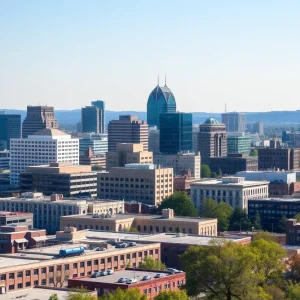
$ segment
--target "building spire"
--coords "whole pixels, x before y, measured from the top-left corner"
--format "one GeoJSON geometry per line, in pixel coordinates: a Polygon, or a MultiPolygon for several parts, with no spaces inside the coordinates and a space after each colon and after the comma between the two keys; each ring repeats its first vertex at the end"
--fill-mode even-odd
{"type": "Polygon", "coordinates": [[[159,86],[159,73],[158,75],[157,86],[159,86]]]}
{"type": "Polygon", "coordinates": [[[166,83],[166,73],[165,76],[165,86],[167,86],[166,83]]]}

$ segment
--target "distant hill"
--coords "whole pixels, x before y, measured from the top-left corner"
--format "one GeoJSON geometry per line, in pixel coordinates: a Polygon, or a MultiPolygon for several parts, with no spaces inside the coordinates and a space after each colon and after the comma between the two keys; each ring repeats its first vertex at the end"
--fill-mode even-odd
{"type": "MultiPolygon", "coordinates": [[[[295,111],[281,111],[259,112],[245,112],[246,116],[247,123],[252,123],[260,121],[266,124],[300,124],[300,110],[295,111]]],[[[81,117],[81,112],[80,108],[75,110],[55,110],[55,114],[60,124],[73,124],[79,122],[81,117]]],[[[106,111],[105,114],[106,122],[109,122],[111,120],[118,119],[120,114],[128,114],[137,115],[139,119],[146,120],[146,112],[132,111],[106,111]]],[[[215,118],[219,121],[221,121],[221,114],[219,113],[193,112],[193,122],[196,124],[202,123],[211,116],[215,118]]],[[[0,110],[4,110],[9,114],[21,114],[22,119],[24,119],[26,115],[26,111],[24,110],[0,109],[0,110]]]]}

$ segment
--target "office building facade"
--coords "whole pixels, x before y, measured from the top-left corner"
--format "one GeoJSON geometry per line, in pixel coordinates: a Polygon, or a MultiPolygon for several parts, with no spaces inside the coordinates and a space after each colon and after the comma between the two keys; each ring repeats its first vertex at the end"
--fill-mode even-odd
{"type": "Polygon", "coordinates": [[[100,108],[97,106],[87,106],[81,109],[81,120],[82,132],[85,133],[94,133],[99,134],[104,133],[104,110],[100,108]]]}
{"type": "Polygon", "coordinates": [[[105,154],[108,150],[108,139],[107,134],[103,134],[85,133],[82,138],[79,139],[79,145],[80,155],[84,155],[84,152],[90,148],[92,148],[94,155],[105,155],[105,154]]]}
{"type": "Polygon", "coordinates": [[[192,113],[166,113],[164,114],[160,114],[160,153],[165,154],[176,154],[180,152],[187,151],[192,151],[193,147],[192,136],[192,113]]]}
{"type": "Polygon", "coordinates": [[[176,103],[175,98],[173,94],[169,88],[165,85],[164,87],[160,87],[158,84],[151,93],[150,93],[147,104],[147,122],[149,126],[157,126],[158,130],[160,127],[160,114],[172,113],[176,113],[176,103]]]}
{"type": "Polygon", "coordinates": [[[160,134],[159,130],[155,127],[151,127],[150,129],[149,127],[148,140],[148,150],[152,152],[154,154],[158,154],[160,150],[160,134]]]}
{"type": "Polygon", "coordinates": [[[173,169],[169,168],[157,168],[153,165],[135,164],[129,164],[122,168],[113,168],[108,172],[98,172],[97,189],[98,193],[97,194],[98,198],[105,199],[133,201],[132,200],[152,205],[158,205],[163,200],[173,194],[173,169]]]}
{"type": "Polygon", "coordinates": [[[234,112],[230,112],[228,113],[224,113],[221,115],[222,119],[222,123],[225,124],[227,133],[228,132],[245,132],[246,130],[246,115],[243,113],[234,112]]]}
{"type": "Polygon", "coordinates": [[[78,165],[79,161],[79,140],[75,138],[71,138],[71,136],[57,129],[51,129],[47,128],[28,136],[29,138],[11,139],[11,148],[10,152],[11,166],[11,177],[10,179],[11,185],[19,185],[19,175],[26,170],[28,166],[46,165],[52,162],[71,162],[75,165],[78,165]]]}
{"type": "Polygon", "coordinates": [[[4,146],[1,148],[5,148],[1,150],[9,150],[10,146],[10,139],[13,138],[20,138],[21,136],[21,115],[11,114],[0,114],[0,141],[2,141],[4,146]]]}
{"type": "Polygon", "coordinates": [[[95,100],[97,101],[92,101],[92,105],[99,108],[100,112],[100,117],[101,123],[100,127],[102,131],[101,133],[104,133],[105,131],[105,102],[101,100],[95,100]]]}
{"type": "Polygon", "coordinates": [[[22,136],[23,138],[27,138],[28,136],[33,134],[40,130],[47,128],[50,128],[57,129],[59,126],[57,119],[55,118],[54,111],[54,107],[46,106],[27,106],[27,115],[24,120],[22,126],[22,136]]]}
{"type": "Polygon", "coordinates": [[[215,157],[225,157],[227,154],[227,138],[226,129],[224,124],[220,124],[217,120],[213,118],[208,118],[204,123],[199,126],[198,141],[199,148],[198,151],[200,151],[202,164],[210,165],[210,158],[215,157]]]}
{"type": "Polygon", "coordinates": [[[137,116],[125,115],[120,115],[118,120],[113,120],[109,122],[108,127],[108,151],[116,151],[116,143],[142,143],[143,145],[144,151],[148,151],[148,124],[144,121],[138,120],[137,116]]]}
{"type": "Polygon", "coordinates": [[[201,174],[201,159],[200,154],[199,152],[195,154],[196,153],[190,152],[192,153],[181,153],[170,155],[160,154],[154,155],[154,164],[165,168],[173,168],[174,174],[174,176],[185,174],[188,171],[190,171],[191,177],[196,178],[194,179],[200,180],[201,174]]]}
{"type": "Polygon", "coordinates": [[[254,199],[260,199],[268,197],[268,181],[247,181],[240,177],[223,177],[221,180],[217,179],[200,181],[191,184],[191,198],[194,203],[195,207],[199,208],[201,207],[201,203],[204,199],[209,198],[214,200],[219,203],[221,202],[225,202],[230,205],[234,208],[239,207],[243,209],[248,209],[248,201],[254,199]]]}
{"type": "Polygon", "coordinates": [[[251,141],[250,137],[244,136],[236,136],[228,135],[227,138],[227,153],[231,154],[238,153],[244,153],[249,154],[251,149],[251,141]]]}
{"type": "Polygon", "coordinates": [[[111,151],[106,153],[106,169],[109,170],[114,167],[123,167],[127,164],[153,164],[153,153],[148,151],[143,150],[144,147],[142,143],[138,144],[128,143],[116,143],[116,151],[111,151]]]}

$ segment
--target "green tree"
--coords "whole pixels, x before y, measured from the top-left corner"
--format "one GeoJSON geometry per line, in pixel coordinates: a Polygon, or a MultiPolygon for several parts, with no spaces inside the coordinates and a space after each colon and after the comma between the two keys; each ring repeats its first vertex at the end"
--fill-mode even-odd
{"type": "Polygon", "coordinates": [[[293,284],[289,285],[287,289],[288,299],[291,300],[300,300],[300,285],[296,284],[293,284]]]}
{"type": "Polygon", "coordinates": [[[144,261],[140,263],[139,268],[143,269],[152,270],[162,270],[166,269],[166,265],[161,262],[161,261],[153,259],[152,257],[148,256],[147,256],[142,260],[144,261]]]}
{"type": "Polygon", "coordinates": [[[175,192],[170,196],[162,201],[158,208],[159,211],[163,211],[161,210],[169,208],[174,210],[174,214],[178,216],[186,216],[193,217],[197,216],[197,211],[191,200],[187,194],[186,192],[175,192]]]}
{"type": "Polygon", "coordinates": [[[216,172],[211,172],[211,178],[218,178],[218,176],[216,172]]]}
{"type": "Polygon", "coordinates": [[[199,209],[199,214],[201,217],[208,218],[213,218],[215,217],[214,213],[217,207],[217,202],[210,198],[206,198],[201,201],[200,211],[199,209]]]}
{"type": "Polygon", "coordinates": [[[257,149],[253,149],[252,151],[251,149],[250,156],[258,156],[258,150],[257,149]]]}
{"type": "Polygon", "coordinates": [[[267,241],[270,241],[275,242],[276,240],[276,236],[273,234],[266,231],[259,231],[257,232],[253,235],[252,240],[255,241],[259,239],[263,239],[267,241]]]}
{"type": "Polygon", "coordinates": [[[255,215],[255,217],[253,221],[253,226],[256,230],[260,230],[261,228],[261,220],[259,212],[257,211],[255,215]]]}
{"type": "Polygon", "coordinates": [[[114,292],[106,294],[101,297],[98,298],[98,300],[146,300],[148,299],[146,295],[142,295],[139,289],[129,289],[123,290],[119,288],[117,288],[114,292]]]}
{"type": "Polygon", "coordinates": [[[239,207],[236,207],[234,210],[230,220],[230,229],[233,230],[251,230],[252,225],[251,224],[250,220],[248,219],[246,211],[239,207]]]}
{"type": "Polygon", "coordinates": [[[59,300],[58,295],[56,294],[54,294],[50,296],[49,299],[50,300],[59,300]]]}
{"type": "Polygon", "coordinates": [[[208,165],[201,165],[201,178],[210,178],[211,176],[211,171],[208,165]]]}
{"type": "Polygon", "coordinates": [[[129,228],[129,232],[138,232],[137,228],[132,226],[129,228]]]}
{"type": "Polygon", "coordinates": [[[155,298],[154,296],[154,300],[189,300],[190,298],[186,293],[186,291],[184,290],[174,291],[168,290],[170,291],[166,291],[160,292],[155,298]]]}
{"type": "Polygon", "coordinates": [[[296,218],[297,222],[300,222],[300,214],[299,213],[295,215],[294,218],[295,220],[296,218]]]}
{"type": "Polygon", "coordinates": [[[105,168],[99,165],[96,165],[92,166],[92,168],[93,171],[98,171],[105,170],[105,168]]]}
{"type": "Polygon", "coordinates": [[[300,282],[300,254],[295,254],[288,258],[287,262],[286,263],[286,274],[288,279],[294,284],[299,284],[300,282]]]}
{"type": "Polygon", "coordinates": [[[181,228],[179,224],[176,228],[176,233],[181,233],[181,231],[182,233],[181,228]]]}
{"type": "Polygon", "coordinates": [[[258,282],[262,286],[271,280],[280,279],[283,272],[283,265],[281,260],[286,256],[286,251],[277,243],[273,241],[269,241],[262,239],[258,239],[253,241],[250,246],[252,251],[255,255],[255,262],[253,265],[255,273],[259,275],[260,280],[258,282]]]}
{"type": "Polygon", "coordinates": [[[217,174],[219,178],[222,177],[222,171],[220,167],[219,166],[217,174]]]}
{"type": "Polygon", "coordinates": [[[286,226],[287,218],[284,214],[284,216],[282,216],[279,222],[278,227],[278,231],[281,233],[285,233],[286,231],[286,226]]]}
{"type": "Polygon", "coordinates": [[[89,293],[85,292],[84,292],[78,291],[80,292],[69,292],[67,296],[67,297],[64,298],[67,300],[97,300],[97,297],[94,296],[89,293]]]}
{"type": "Polygon", "coordinates": [[[258,288],[255,284],[257,275],[252,272],[252,266],[255,261],[255,256],[252,252],[250,247],[247,247],[234,243],[224,241],[217,243],[212,243],[210,247],[196,246],[189,247],[181,257],[181,263],[183,268],[186,272],[186,288],[189,295],[195,296],[204,291],[207,295],[207,299],[247,299],[250,295],[254,294],[254,289],[258,288]]]}

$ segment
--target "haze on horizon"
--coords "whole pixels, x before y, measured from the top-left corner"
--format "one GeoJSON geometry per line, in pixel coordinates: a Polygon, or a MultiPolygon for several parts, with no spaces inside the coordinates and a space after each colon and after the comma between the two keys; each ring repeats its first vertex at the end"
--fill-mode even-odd
{"type": "Polygon", "coordinates": [[[107,110],[128,110],[145,111],[148,97],[157,83],[157,75],[160,74],[160,84],[164,85],[164,74],[167,73],[167,84],[174,94],[180,111],[190,111],[223,112],[226,102],[228,111],[299,110],[300,88],[300,2],[288,0],[244,1],[155,0],[149,1],[113,1],[93,0],[85,1],[69,0],[39,1],[35,0],[19,1],[4,1],[0,2],[0,108],[25,109],[27,105],[49,104],[58,109],[73,109],[82,107],[97,99],[105,100],[107,110]]]}

